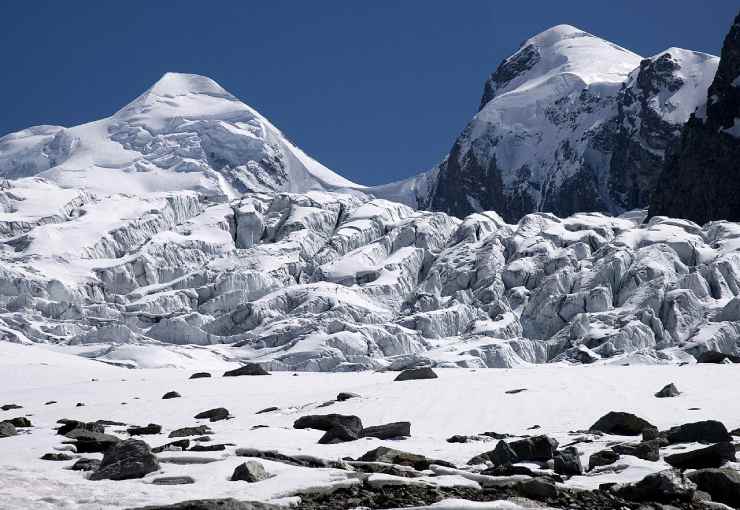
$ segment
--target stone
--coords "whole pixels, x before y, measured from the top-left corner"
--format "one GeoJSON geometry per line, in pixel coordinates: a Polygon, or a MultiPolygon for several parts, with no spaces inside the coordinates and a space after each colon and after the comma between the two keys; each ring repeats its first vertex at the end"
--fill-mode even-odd
{"type": "MultiPolygon", "coordinates": [[[[96,422],[85,422],[63,419],[58,422],[63,424],[57,430],[57,434],[70,437],[68,434],[73,431],[83,431],[101,433],[105,433],[105,427],[103,424],[96,422]]],[[[74,433],[78,434],[79,432],[74,433]]]]}
{"type": "Polygon", "coordinates": [[[648,441],[655,440],[659,438],[659,431],[657,427],[648,427],[642,430],[642,437],[643,441],[648,441]]]}
{"type": "Polygon", "coordinates": [[[181,396],[178,392],[174,391],[169,391],[163,395],[162,399],[166,399],[181,398],[181,396]]]}
{"type": "Polygon", "coordinates": [[[557,451],[554,455],[554,469],[555,473],[567,476],[575,476],[583,474],[583,469],[578,451],[575,447],[568,447],[557,451]]]}
{"type": "Polygon", "coordinates": [[[641,480],[637,482],[616,488],[615,492],[622,498],[633,501],[658,502],[663,502],[670,503],[676,501],[688,502],[692,499],[696,486],[692,481],[685,477],[681,472],[674,470],[666,470],[659,472],[650,474],[641,480]]]}
{"type": "Polygon", "coordinates": [[[396,381],[418,380],[427,379],[434,379],[438,378],[437,374],[429,367],[420,367],[422,368],[408,369],[403,371],[393,380],[396,381]]]}
{"type": "Polygon", "coordinates": [[[261,365],[254,363],[248,363],[243,366],[239,368],[225,372],[223,375],[224,377],[241,376],[253,376],[270,375],[261,365]]]}
{"type": "Polygon", "coordinates": [[[104,479],[121,480],[141,478],[147,474],[159,470],[159,463],[156,456],[152,453],[148,445],[143,441],[135,439],[129,439],[120,442],[107,450],[104,455],[99,469],[90,475],[90,480],[100,480],[104,479]]]}
{"type": "Polygon", "coordinates": [[[167,443],[158,447],[152,448],[152,453],[161,453],[165,451],[169,451],[184,450],[188,449],[190,445],[190,441],[187,439],[183,439],[167,443]]]}
{"type": "Polygon", "coordinates": [[[168,437],[171,438],[193,436],[200,436],[206,434],[211,434],[213,433],[209,427],[205,425],[193,427],[186,427],[174,430],[170,433],[168,437]]]}
{"type": "Polygon", "coordinates": [[[161,433],[162,429],[161,425],[151,423],[144,427],[132,427],[126,430],[129,435],[152,435],[161,433]]]}
{"type": "Polygon", "coordinates": [[[231,481],[245,481],[251,483],[262,481],[270,478],[270,476],[259,462],[253,461],[248,461],[236,467],[231,477],[231,481]]]}
{"type": "Polygon", "coordinates": [[[355,434],[359,437],[363,429],[362,423],[359,417],[352,415],[329,414],[327,415],[310,415],[304,416],[295,421],[293,427],[296,429],[304,429],[308,428],[317,430],[328,431],[338,426],[344,427],[355,434]]]}
{"type": "Polygon", "coordinates": [[[589,458],[589,465],[588,469],[590,471],[597,467],[603,466],[610,465],[616,462],[619,458],[619,454],[612,450],[602,450],[593,454],[589,458]]]}
{"type": "MultiPolygon", "coordinates": [[[[556,440],[545,435],[540,435],[509,442],[499,441],[494,450],[477,456],[484,460],[488,460],[497,465],[509,464],[513,463],[530,461],[539,462],[545,462],[552,459],[559,443],[556,440]]],[[[468,462],[473,462],[475,458],[468,462]]]]}
{"type": "Polygon", "coordinates": [[[6,404],[1,406],[0,405],[0,410],[5,411],[19,409],[20,409],[24,406],[22,406],[15,404],[6,404]]]}
{"type": "Polygon", "coordinates": [[[95,471],[99,469],[102,460],[86,458],[81,458],[74,463],[69,469],[76,471],[95,471]]]}
{"type": "Polygon", "coordinates": [[[534,478],[534,479],[521,482],[516,486],[518,492],[521,495],[528,498],[541,499],[553,498],[557,496],[558,492],[557,486],[549,480],[542,478],[534,478]]]}
{"type": "Polygon", "coordinates": [[[284,506],[273,505],[266,503],[246,501],[240,501],[229,497],[224,499],[191,500],[169,505],[159,505],[140,507],[130,510],[284,510],[284,506]]]}
{"type": "Polygon", "coordinates": [[[26,417],[17,417],[15,418],[3,421],[9,422],[17,428],[25,428],[32,427],[32,424],[30,420],[26,417]]]}
{"type": "Polygon", "coordinates": [[[357,440],[360,436],[355,429],[348,427],[344,425],[338,424],[327,430],[323,436],[318,441],[319,444],[333,444],[357,440]]]}
{"type": "Polygon", "coordinates": [[[665,398],[676,397],[680,395],[680,392],[672,382],[661,389],[661,390],[655,393],[655,397],[660,398],[665,398]]]}
{"type": "Polygon", "coordinates": [[[656,440],[640,442],[639,443],[627,444],[629,443],[620,444],[613,446],[612,450],[621,455],[630,455],[641,459],[655,462],[660,459],[660,442],[656,440]]]}
{"type": "Polygon", "coordinates": [[[274,450],[260,450],[252,448],[240,448],[235,451],[236,456],[264,459],[289,465],[311,468],[330,468],[348,470],[347,464],[342,461],[329,460],[307,455],[286,455],[274,450]]]}
{"type": "Polygon", "coordinates": [[[189,476],[171,476],[167,477],[162,477],[156,478],[152,480],[152,484],[157,485],[181,485],[194,484],[195,480],[189,476]]]}
{"type": "Polygon", "coordinates": [[[73,455],[62,453],[45,453],[41,458],[41,460],[54,461],[68,461],[74,459],[73,455]]]}
{"type": "Polygon", "coordinates": [[[734,508],[740,508],[740,472],[729,468],[723,468],[721,469],[701,469],[693,472],[688,475],[689,479],[697,485],[698,489],[711,495],[712,501],[719,502],[730,506],[734,508]]]}
{"type": "Polygon", "coordinates": [[[269,407],[256,412],[255,414],[263,414],[279,410],[279,409],[280,408],[272,406],[274,407],[269,407]]]}
{"type": "Polygon", "coordinates": [[[715,351],[705,351],[697,357],[697,363],[712,364],[722,364],[727,362],[736,363],[740,363],[740,356],[733,355],[715,351]]]}
{"type": "Polygon", "coordinates": [[[436,464],[451,467],[456,467],[448,462],[428,458],[422,455],[407,452],[391,448],[381,446],[367,452],[356,460],[363,462],[382,462],[386,463],[412,467],[417,470],[421,471],[429,469],[429,465],[436,464]]]}
{"type": "Polygon", "coordinates": [[[210,373],[206,372],[199,372],[192,374],[189,378],[189,379],[193,379],[208,378],[212,377],[210,373]]]}
{"type": "Polygon", "coordinates": [[[451,443],[466,443],[470,440],[469,436],[459,435],[454,435],[446,439],[446,442],[451,443]]]}
{"type": "Polygon", "coordinates": [[[108,434],[89,431],[85,429],[74,429],[66,434],[66,437],[76,440],[73,443],[78,453],[103,453],[121,441],[118,437],[108,434]]]}
{"type": "Polygon", "coordinates": [[[633,414],[625,412],[614,412],[612,411],[603,416],[589,428],[592,430],[609,434],[629,436],[634,435],[640,435],[645,428],[655,428],[649,422],[633,414]]]}
{"type": "Polygon", "coordinates": [[[695,442],[713,443],[725,441],[731,441],[731,437],[726,428],[721,422],[714,420],[707,420],[698,422],[689,423],[670,428],[668,431],[661,433],[667,440],[671,444],[695,442]]]}
{"type": "Polygon", "coordinates": [[[12,423],[8,422],[0,422],[0,438],[4,438],[17,435],[17,431],[15,427],[12,423]]]}
{"type": "Polygon", "coordinates": [[[517,394],[522,392],[527,391],[527,388],[517,388],[519,389],[514,389],[505,391],[506,394],[517,394]]]}
{"type": "Polygon", "coordinates": [[[735,449],[732,443],[724,441],[707,447],[680,453],[665,456],[663,460],[676,469],[685,469],[718,468],[727,462],[736,460],[735,449]]]}
{"type": "Polygon", "coordinates": [[[358,398],[361,396],[357,394],[349,392],[341,392],[337,395],[336,400],[340,402],[348,400],[354,398],[358,398]]]}
{"type": "Polygon", "coordinates": [[[205,411],[199,413],[194,416],[195,419],[208,419],[213,422],[224,420],[230,417],[229,411],[227,409],[220,407],[222,408],[216,408],[205,411]]]}
{"type": "Polygon", "coordinates": [[[189,451],[197,452],[218,451],[224,451],[228,445],[224,444],[220,444],[204,445],[197,444],[192,447],[189,451]]]}
{"type": "Polygon", "coordinates": [[[374,437],[382,440],[411,436],[411,426],[410,422],[404,422],[395,422],[382,425],[367,427],[362,430],[360,437],[374,437]]]}

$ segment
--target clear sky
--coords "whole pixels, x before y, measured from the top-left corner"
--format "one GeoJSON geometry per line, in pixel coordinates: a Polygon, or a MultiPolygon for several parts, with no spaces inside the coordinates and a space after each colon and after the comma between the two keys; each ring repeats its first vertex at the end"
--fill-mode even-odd
{"type": "Polygon", "coordinates": [[[738,8],[737,0],[490,1],[310,1],[306,0],[228,1],[57,1],[11,0],[0,3],[0,135],[38,124],[74,125],[108,116],[140,94],[168,70],[207,75],[267,117],[303,149],[330,168],[359,183],[374,184],[396,180],[430,168],[443,157],[478,106],[485,79],[525,39],[555,24],[568,23],[648,57],[672,45],[717,54],[738,8]]]}

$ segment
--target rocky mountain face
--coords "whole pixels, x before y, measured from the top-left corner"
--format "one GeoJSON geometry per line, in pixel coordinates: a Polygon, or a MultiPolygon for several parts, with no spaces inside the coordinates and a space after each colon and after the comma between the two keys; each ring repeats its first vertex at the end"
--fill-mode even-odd
{"type": "Polygon", "coordinates": [[[564,216],[580,211],[599,211],[615,214],[646,206],[664,162],[666,148],[678,139],[681,127],[692,112],[706,101],[705,93],[717,68],[717,57],[673,47],[651,58],[643,58],[625,49],[571,26],[560,24],[526,41],[516,53],[504,61],[486,82],[479,111],[457,139],[445,160],[431,172],[405,182],[403,188],[416,188],[416,181],[432,181],[429,194],[420,196],[418,206],[463,217],[475,211],[497,210],[507,222],[515,222],[529,212],[545,211],[564,216]]]}
{"type": "Polygon", "coordinates": [[[681,138],[674,151],[668,159],[655,191],[649,208],[650,215],[670,215],[689,219],[701,223],[719,219],[740,220],[740,121],[740,15],[738,15],[724,41],[717,73],[708,91],[707,106],[691,117],[683,131],[681,138]]]}

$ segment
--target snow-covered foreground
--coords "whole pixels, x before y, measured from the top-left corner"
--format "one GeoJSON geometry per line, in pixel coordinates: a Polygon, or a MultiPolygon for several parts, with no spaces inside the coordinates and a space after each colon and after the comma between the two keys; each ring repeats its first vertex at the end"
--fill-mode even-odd
{"type": "MultiPolygon", "coordinates": [[[[566,369],[554,366],[512,369],[439,369],[439,379],[394,382],[395,372],[328,373],[275,373],[268,377],[220,377],[221,372],[213,371],[214,378],[188,380],[192,372],[178,369],[129,370],[43,348],[0,342],[0,404],[15,403],[24,408],[0,412],[0,420],[27,415],[35,425],[0,441],[0,508],[124,508],[202,498],[232,497],[243,500],[297,502],[292,494],[306,489],[358,482],[348,471],[297,467],[261,460],[267,471],[277,476],[257,483],[228,481],[235,467],[248,459],[233,455],[237,447],[277,450],[286,454],[308,454],[327,459],[356,458],[379,444],[446,460],[464,468],[469,458],[494,448],[496,440],[450,444],[444,440],[454,434],[479,434],[487,430],[518,435],[544,433],[565,444],[575,438],[569,431],[586,429],[609,410],[633,412],[661,429],[688,422],[714,418],[733,428],[740,426],[739,375],[737,365],[583,366],[566,369]],[[82,472],[65,469],[75,462],[40,461],[42,455],[56,450],[64,438],[55,433],[58,418],[92,421],[103,419],[141,425],[155,423],[163,425],[162,434],[142,436],[153,448],[171,441],[166,435],[176,428],[197,425],[194,414],[215,407],[226,407],[235,418],[211,424],[213,443],[234,443],[221,453],[163,452],[158,457],[211,457],[219,460],[210,464],[182,465],[161,462],[161,470],[140,479],[124,481],[88,481],[82,472]],[[292,429],[293,422],[302,415],[330,413],[358,415],[366,426],[398,421],[411,421],[411,437],[402,441],[361,440],[331,445],[316,444],[323,431],[292,429]],[[196,483],[184,487],[152,485],[154,477],[191,475],[196,483]],[[671,381],[683,392],[679,397],[656,399],[653,393],[671,381]],[[334,399],[339,391],[356,392],[360,397],[317,409],[320,404],[334,399]],[[183,398],[162,401],[163,393],[175,389],[183,398]],[[256,415],[257,410],[277,406],[277,411],[256,415]],[[527,388],[514,395],[506,390],[527,388]],[[534,425],[542,426],[535,432],[527,430],[534,425]]],[[[670,467],[662,461],[651,462],[624,455],[619,464],[629,464],[623,472],[571,477],[566,484],[590,489],[609,481],[637,481],[649,473],[670,467]]],[[[578,445],[585,465],[589,455],[619,437],[607,436],[578,445]]],[[[476,485],[458,474],[428,478],[436,484],[476,485]]],[[[112,426],[106,431],[126,439],[125,427],[112,426]]]]}

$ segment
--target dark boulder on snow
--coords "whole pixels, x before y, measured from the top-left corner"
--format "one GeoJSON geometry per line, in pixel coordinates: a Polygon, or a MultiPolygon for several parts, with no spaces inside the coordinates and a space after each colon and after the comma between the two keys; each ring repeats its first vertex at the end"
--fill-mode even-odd
{"type": "Polygon", "coordinates": [[[208,419],[212,422],[228,419],[230,415],[228,410],[222,407],[220,408],[216,408],[205,411],[199,413],[194,416],[195,419],[208,419]]]}
{"type": "Polygon", "coordinates": [[[645,428],[655,428],[649,422],[633,414],[625,412],[616,412],[612,411],[603,416],[588,429],[609,434],[630,436],[631,435],[640,435],[645,428]]]}
{"type": "Polygon", "coordinates": [[[341,402],[344,401],[354,398],[358,398],[361,396],[357,394],[349,392],[341,392],[337,395],[336,400],[341,402]]]}
{"type": "Polygon", "coordinates": [[[206,372],[198,372],[193,374],[188,378],[191,379],[208,378],[212,377],[210,373],[206,372]]]}
{"type": "Polygon", "coordinates": [[[151,423],[146,426],[142,427],[132,427],[127,429],[127,433],[131,435],[152,435],[161,433],[162,429],[161,425],[151,423]]]}
{"type": "Polygon", "coordinates": [[[180,398],[181,396],[178,392],[174,391],[169,391],[163,395],[162,399],[167,399],[180,398]]]}
{"type": "Polygon", "coordinates": [[[301,417],[295,421],[293,427],[296,429],[307,429],[305,428],[327,431],[337,426],[343,426],[354,431],[359,436],[363,428],[362,422],[359,417],[352,415],[329,414],[327,415],[309,415],[301,417]]]}
{"type": "Polygon", "coordinates": [[[9,422],[17,428],[27,428],[32,427],[32,424],[30,420],[26,417],[17,417],[15,418],[3,421],[9,422]]]}
{"type": "Polygon", "coordinates": [[[200,436],[213,433],[209,427],[205,425],[193,427],[186,427],[174,430],[170,433],[168,437],[171,438],[193,436],[200,436]]]}
{"type": "Polygon", "coordinates": [[[689,479],[696,484],[698,489],[711,495],[713,501],[725,504],[735,508],[740,508],[740,472],[733,469],[725,468],[721,469],[701,469],[693,472],[688,475],[689,479]]]}
{"type": "Polygon", "coordinates": [[[554,467],[555,473],[567,476],[575,476],[583,474],[583,469],[578,451],[575,447],[568,447],[558,451],[554,455],[554,467]]]}
{"type": "Polygon", "coordinates": [[[667,431],[661,432],[661,436],[666,438],[669,444],[686,443],[692,442],[715,443],[725,441],[731,441],[732,439],[723,423],[715,420],[707,420],[703,421],[684,424],[671,428],[667,431]]]}
{"type": "Polygon", "coordinates": [[[381,446],[367,452],[357,459],[357,461],[364,462],[379,462],[404,466],[408,466],[420,471],[427,470],[433,464],[451,467],[455,467],[454,464],[441,460],[428,458],[423,455],[411,453],[391,448],[381,446]]]}
{"type": "Polygon", "coordinates": [[[644,441],[640,443],[624,444],[619,444],[612,447],[613,451],[621,455],[630,455],[641,459],[655,462],[660,459],[660,441],[656,440],[644,441]]]}
{"type": "Polygon", "coordinates": [[[261,365],[254,363],[248,363],[243,366],[233,370],[228,371],[223,374],[224,377],[243,376],[253,376],[270,375],[261,365]]]}
{"type": "Polygon", "coordinates": [[[152,451],[154,453],[161,453],[165,451],[182,450],[188,449],[190,445],[190,441],[187,439],[183,439],[167,443],[161,446],[153,448],[152,451]]]}
{"type": "Polygon", "coordinates": [[[128,439],[113,446],[105,452],[99,469],[91,474],[89,480],[101,480],[105,479],[118,480],[141,478],[147,474],[159,470],[159,463],[156,456],[152,453],[147,443],[136,439],[128,439]]]}
{"type": "Polygon", "coordinates": [[[592,454],[589,458],[589,471],[597,467],[609,465],[614,464],[620,457],[618,453],[612,450],[602,450],[592,454]]]}
{"type": "Polygon", "coordinates": [[[411,426],[410,422],[402,421],[404,422],[396,422],[375,426],[365,427],[360,434],[361,437],[372,437],[385,440],[386,439],[390,439],[404,437],[409,437],[411,434],[411,426]]]}
{"type": "Polygon", "coordinates": [[[663,460],[676,469],[685,469],[718,468],[727,462],[736,460],[735,449],[732,443],[728,442],[721,442],[707,447],[665,456],[663,460]]]}
{"type": "Polygon", "coordinates": [[[419,380],[428,379],[434,379],[438,378],[437,374],[429,367],[424,367],[420,368],[408,369],[401,372],[394,380],[395,381],[419,380]]]}
{"type": "Polygon", "coordinates": [[[19,409],[20,409],[24,406],[22,406],[15,404],[6,404],[1,406],[0,405],[0,410],[5,411],[19,409]]]}
{"type": "Polygon", "coordinates": [[[672,382],[661,389],[661,390],[655,393],[655,397],[660,398],[665,398],[676,397],[680,395],[680,392],[672,382]]]}
{"type": "Polygon", "coordinates": [[[545,462],[553,458],[558,446],[558,441],[545,435],[541,435],[508,442],[501,440],[492,451],[486,452],[471,459],[468,464],[476,464],[482,461],[490,461],[497,465],[510,464],[520,462],[532,461],[537,462],[545,462]]]}
{"type": "Polygon", "coordinates": [[[163,477],[155,478],[152,482],[153,485],[183,485],[194,484],[195,480],[189,476],[170,476],[168,477],[163,477]]]}
{"type": "Polygon", "coordinates": [[[360,436],[355,429],[342,425],[335,425],[335,426],[326,431],[324,435],[318,441],[319,444],[333,444],[357,440],[360,436]]]}
{"type": "Polygon", "coordinates": [[[101,462],[99,459],[81,458],[72,465],[69,469],[76,471],[95,471],[99,469],[101,462]]]}
{"type": "Polygon", "coordinates": [[[695,491],[696,485],[687,478],[681,472],[674,470],[667,470],[648,475],[640,481],[622,486],[617,488],[615,492],[621,497],[628,500],[642,502],[662,502],[669,503],[679,501],[686,502],[691,500],[695,491]]]}
{"type": "Polygon", "coordinates": [[[74,458],[72,455],[65,453],[45,453],[41,458],[41,460],[54,461],[68,461],[74,458]]]}
{"type": "Polygon", "coordinates": [[[261,463],[254,461],[249,461],[236,467],[231,477],[231,481],[245,481],[251,483],[262,481],[268,479],[271,475],[267,473],[261,463]]]}

